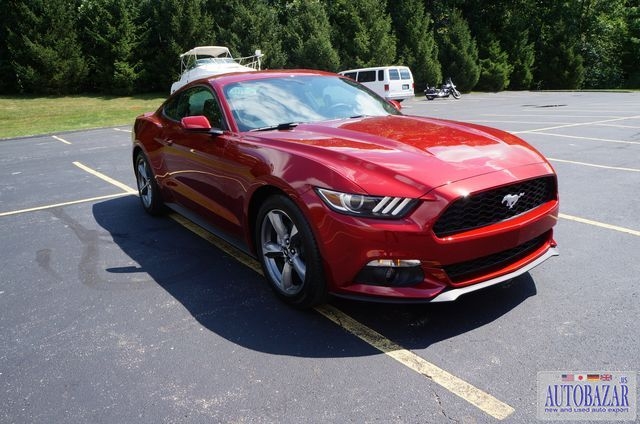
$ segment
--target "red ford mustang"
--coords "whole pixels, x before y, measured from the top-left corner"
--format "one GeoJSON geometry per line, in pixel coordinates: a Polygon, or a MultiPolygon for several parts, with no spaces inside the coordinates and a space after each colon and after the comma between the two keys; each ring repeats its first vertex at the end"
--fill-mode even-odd
{"type": "Polygon", "coordinates": [[[133,135],[133,161],[141,202],[147,213],[158,214],[165,204],[259,259],[265,276],[279,297],[297,307],[310,307],[325,301],[328,294],[379,300],[451,301],[466,293],[512,279],[557,254],[552,230],[558,215],[557,179],[553,169],[543,156],[519,138],[499,130],[470,124],[403,115],[396,104],[391,104],[349,79],[325,72],[280,70],[222,75],[193,82],[173,94],[157,111],[136,118],[133,135]]]}

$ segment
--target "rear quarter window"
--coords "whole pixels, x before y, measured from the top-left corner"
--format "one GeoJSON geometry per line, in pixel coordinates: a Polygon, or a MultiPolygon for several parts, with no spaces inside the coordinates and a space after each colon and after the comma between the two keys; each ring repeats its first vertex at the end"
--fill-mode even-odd
{"type": "Polygon", "coordinates": [[[178,101],[180,97],[178,96],[179,97],[175,97],[166,104],[163,110],[164,114],[164,115],[173,120],[180,120],[181,118],[178,113],[178,101]]]}
{"type": "Polygon", "coordinates": [[[371,82],[376,81],[376,73],[375,69],[370,71],[360,71],[358,74],[357,81],[360,82],[371,82]]]}

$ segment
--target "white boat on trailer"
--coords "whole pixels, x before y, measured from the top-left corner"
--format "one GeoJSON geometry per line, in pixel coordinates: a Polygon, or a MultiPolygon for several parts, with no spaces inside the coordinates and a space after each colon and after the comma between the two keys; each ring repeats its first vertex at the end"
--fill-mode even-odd
{"type": "Polygon", "coordinates": [[[171,89],[171,93],[192,81],[204,77],[233,72],[247,72],[260,70],[261,66],[261,58],[264,56],[260,50],[256,50],[254,55],[240,58],[233,58],[228,48],[221,46],[198,46],[180,55],[181,63],[181,74],[180,79],[172,84],[171,89]]]}

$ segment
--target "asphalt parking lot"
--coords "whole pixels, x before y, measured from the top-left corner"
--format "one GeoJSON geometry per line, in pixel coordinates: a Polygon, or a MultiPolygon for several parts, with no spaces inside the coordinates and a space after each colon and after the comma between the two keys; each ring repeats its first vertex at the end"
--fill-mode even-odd
{"type": "Polygon", "coordinates": [[[335,299],[325,307],[303,313],[279,303],[255,268],[254,263],[216,241],[212,236],[176,216],[150,218],[143,211],[133,190],[135,186],[130,157],[130,127],[109,128],[0,141],[0,423],[219,423],[443,423],[535,422],[536,416],[536,375],[542,371],[639,371],[640,358],[640,93],[534,92],[463,95],[462,100],[417,98],[403,103],[405,113],[468,121],[504,129],[527,140],[550,159],[559,176],[561,212],[555,235],[562,253],[508,285],[476,293],[449,304],[419,305],[383,305],[335,299]]]}

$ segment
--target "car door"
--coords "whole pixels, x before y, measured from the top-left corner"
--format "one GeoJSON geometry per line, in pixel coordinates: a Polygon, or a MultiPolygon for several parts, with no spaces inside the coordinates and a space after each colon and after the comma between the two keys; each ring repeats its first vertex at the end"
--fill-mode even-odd
{"type": "Polygon", "coordinates": [[[234,155],[228,155],[228,146],[236,144],[237,136],[229,131],[227,122],[221,110],[218,99],[209,86],[195,86],[185,91],[164,108],[167,121],[162,138],[164,139],[164,157],[169,173],[166,184],[171,190],[175,201],[181,206],[198,214],[227,235],[235,238],[241,235],[242,200],[246,187],[237,174],[234,155]],[[213,128],[222,130],[222,134],[214,134],[208,131],[186,129],[180,122],[185,116],[206,116],[213,128]]]}

